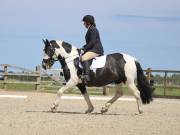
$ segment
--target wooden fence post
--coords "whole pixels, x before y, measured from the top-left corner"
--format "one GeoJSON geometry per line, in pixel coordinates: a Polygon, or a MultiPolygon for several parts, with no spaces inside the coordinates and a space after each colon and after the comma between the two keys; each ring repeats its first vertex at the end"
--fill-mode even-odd
{"type": "Polygon", "coordinates": [[[103,89],[103,94],[104,96],[109,95],[110,87],[111,86],[106,85],[108,86],[104,86],[103,89]]]}
{"type": "Polygon", "coordinates": [[[37,90],[40,90],[41,88],[41,66],[37,65],[39,66],[36,66],[36,73],[38,76],[36,78],[36,82],[37,80],[36,85],[35,89],[37,90]]]}
{"type": "Polygon", "coordinates": [[[107,87],[105,85],[103,88],[103,95],[106,96],[107,94],[107,90],[106,92],[107,87]]]}
{"type": "Polygon", "coordinates": [[[166,92],[167,84],[167,72],[165,72],[164,81],[164,96],[166,96],[166,92]]]}
{"type": "Polygon", "coordinates": [[[8,70],[7,68],[9,67],[6,65],[4,65],[4,74],[3,78],[4,80],[4,84],[3,88],[6,89],[7,87],[7,80],[8,76],[7,78],[8,70]]]}
{"type": "Polygon", "coordinates": [[[147,74],[147,78],[150,85],[151,75],[151,68],[148,68],[146,74],[147,74]]]}

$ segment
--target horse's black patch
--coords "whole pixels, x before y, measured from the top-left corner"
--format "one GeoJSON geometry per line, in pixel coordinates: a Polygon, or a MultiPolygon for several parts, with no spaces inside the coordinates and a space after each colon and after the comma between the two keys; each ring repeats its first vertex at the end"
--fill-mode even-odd
{"type": "Polygon", "coordinates": [[[79,62],[80,62],[79,58],[75,58],[77,59],[74,59],[74,65],[77,70],[77,76],[79,76],[79,78],[82,74],[82,70],[79,66],[79,62]]]}
{"type": "Polygon", "coordinates": [[[70,79],[70,75],[71,77],[70,72],[70,71],[65,61],[65,58],[60,56],[59,54],[58,59],[61,64],[63,71],[64,77],[67,83],[70,79]]]}
{"type": "Polygon", "coordinates": [[[112,68],[116,67],[116,71],[114,72],[118,73],[119,77],[119,79],[114,81],[116,84],[123,82],[124,84],[127,80],[127,78],[125,74],[125,66],[126,62],[122,54],[118,53],[115,53],[111,55],[116,62],[116,64],[114,63],[112,63],[111,68],[112,68]]]}
{"type": "Polygon", "coordinates": [[[51,40],[50,42],[53,47],[56,48],[60,48],[60,47],[55,40],[51,40]]]}
{"type": "Polygon", "coordinates": [[[51,59],[53,55],[54,55],[55,49],[53,46],[49,45],[45,45],[44,51],[51,59]]]}
{"type": "Polygon", "coordinates": [[[77,86],[81,92],[82,94],[86,94],[87,93],[86,86],[85,85],[81,83],[82,84],[78,84],[77,86]]]}
{"type": "Polygon", "coordinates": [[[63,49],[64,48],[67,53],[70,53],[72,49],[72,45],[70,45],[70,44],[63,41],[62,44],[63,49]]]}
{"type": "Polygon", "coordinates": [[[47,54],[47,53],[49,49],[50,44],[48,40],[46,39],[47,40],[43,40],[43,41],[45,45],[45,46],[44,50],[46,54],[47,54]]]}
{"type": "Polygon", "coordinates": [[[107,55],[106,62],[105,66],[96,70],[96,75],[94,72],[90,72],[90,76],[91,80],[92,81],[88,82],[88,86],[103,86],[112,83],[118,84],[122,82],[125,83],[127,80],[125,73],[124,66],[125,68],[126,61],[124,59],[122,54],[118,53],[114,53],[114,54],[107,55]]]}
{"type": "Polygon", "coordinates": [[[141,65],[140,66],[139,62],[135,61],[136,66],[137,70],[137,85],[138,89],[140,92],[140,94],[143,104],[147,104],[151,102],[152,100],[152,95],[153,91],[148,81],[143,72],[141,65]]]}

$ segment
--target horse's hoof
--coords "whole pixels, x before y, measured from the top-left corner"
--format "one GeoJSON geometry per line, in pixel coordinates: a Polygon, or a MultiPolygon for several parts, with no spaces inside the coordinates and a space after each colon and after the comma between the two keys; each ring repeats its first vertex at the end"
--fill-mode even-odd
{"type": "Polygon", "coordinates": [[[139,111],[134,114],[137,115],[143,114],[143,111],[139,111]]]}
{"type": "Polygon", "coordinates": [[[144,112],[142,111],[144,110],[140,109],[138,110],[139,114],[142,114],[144,112]]]}
{"type": "Polygon", "coordinates": [[[54,106],[50,108],[50,111],[53,113],[55,113],[57,109],[55,106],[54,106]]]}
{"type": "Polygon", "coordinates": [[[94,108],[93,106],[92,108],[91,108],[86,111],[85,110],[85,114],[87,114],[93,112],[94,108]]]}
{"type": "Polygon", "coordinates": [[[56,111],[56,109],[52,108],[50,108],[50,112],[55,113],[56,111]]]}
{"type": "Polygon", "coordinates": [[[142,114],[143,112],[144,111],[139,111],[139,114],[142,114]]]}
{"type": "Polygon", "coordinates": [[[108,112],[108,109],[104,107],[102,107],[101,112],[101,113],[105,113],[108,112]]]}

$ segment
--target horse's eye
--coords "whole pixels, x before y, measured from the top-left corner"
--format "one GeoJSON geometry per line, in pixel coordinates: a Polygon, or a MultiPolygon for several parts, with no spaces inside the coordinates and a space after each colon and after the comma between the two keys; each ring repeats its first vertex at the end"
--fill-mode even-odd
{"type": "Polygon", "coordinates": [[[43,59],[43,60],[46,64],[48,61],[48,59],[43,59]]]}

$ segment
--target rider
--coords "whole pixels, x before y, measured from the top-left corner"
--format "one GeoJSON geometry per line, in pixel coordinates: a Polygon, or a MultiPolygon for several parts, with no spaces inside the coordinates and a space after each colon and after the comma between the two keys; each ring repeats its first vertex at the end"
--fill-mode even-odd
{"type": "Polygon", "coordinates": [[[84,52],[81,58],[83,68],[84,72],[83,77],[85,85],[88,81],[90,81],[89,73],[90,69],[89,60],[90,60],[98,56],[103,55],[104,51],[103,52],[103,47],[101,43],[99,32],[97,28],[96,27],[95,20],[93,16],[91,15],[88,15],[84,16],[82,21],[84,22],[84,26],[88,29],[85,37],[86,43],[82,48],[81,48],[84,52]]]}

